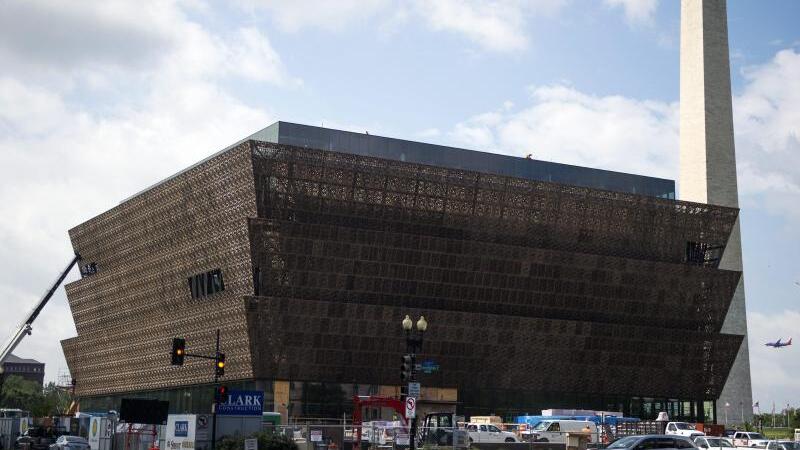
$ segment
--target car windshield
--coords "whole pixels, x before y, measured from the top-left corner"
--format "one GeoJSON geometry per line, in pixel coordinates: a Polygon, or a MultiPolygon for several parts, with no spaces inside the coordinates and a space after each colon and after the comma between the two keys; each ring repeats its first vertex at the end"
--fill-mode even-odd
{"type": "Polygon", "coordinates": [[[695,428],[690,425],[690,424],[682,422],[678,422],[674,425],[676,425],[677,429],[682,430],[694,430],[695,428]]]}
{"type": "Polygon", "coordinates": [[[611,449],[618,448],[627,448],[631,447],[638,441],[639,437],[637,436],[627,436],[629,437],[624,437],[612,443],[607,448],[611,449]]]}
{"type": "Polygon", "coordinates": [[[779,446],[783,448],[785,450],[800,450],[800,442],[779,442],[779,446]]]}
{"type": "Polygon", "coordinates": [[[728,440],[719,438],[707,438],[708,446],[712,447],[733,448],[733,446],[728,440]]]}
{"type": "Polygon", "coordinates": [[[535,430],[543,430],[547,429],[552,422],[550,421],[544,421],[539,423],[532,429],[535,430]]]}

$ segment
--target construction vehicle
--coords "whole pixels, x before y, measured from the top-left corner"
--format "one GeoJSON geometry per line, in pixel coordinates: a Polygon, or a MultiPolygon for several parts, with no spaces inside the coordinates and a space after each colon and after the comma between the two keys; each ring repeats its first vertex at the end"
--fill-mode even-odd
{"type": "MultiPolygon", "coordinates": [[[[74,257],[67,266],[61,273],[55,282],[35,306],[25,319],[11,336],[0,352],[0,367],[17,347],[24,337],[32,333],[32,325],[42,310],[66,277],[74,265],[81,259],[79,254],[76,253],[74,257]]],[[[96,266],[92,264],[89,270],[96,270],[96,266]]]]}

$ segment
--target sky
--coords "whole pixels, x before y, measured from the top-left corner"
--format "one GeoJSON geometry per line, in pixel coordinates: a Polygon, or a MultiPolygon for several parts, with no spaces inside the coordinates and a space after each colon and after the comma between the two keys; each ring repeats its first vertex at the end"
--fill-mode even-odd
{"type": "MultiPolygon", "coordinates": [[[[67,231],[142,189],[277,120],[283,120],[500,153],[675,179],[678,175],[679,49],[680,9],[678,0],[346,0],[118,1],[0,0],[0,309],[0,332],[10,334],[69,260],[72,252],[67,231]]],[[[728,18],[753,394],[762,411],[788,404],[800,406],[800,345],[773,351],[764,342],[800,336],[800,207],[800,2],[793,0],[728,0],[728,18]]],[[[53,298],[15,354],[46,362],[46,379],[55,380],[67,367],[58,341],[76,335],[63,288],[53,298]]]]}

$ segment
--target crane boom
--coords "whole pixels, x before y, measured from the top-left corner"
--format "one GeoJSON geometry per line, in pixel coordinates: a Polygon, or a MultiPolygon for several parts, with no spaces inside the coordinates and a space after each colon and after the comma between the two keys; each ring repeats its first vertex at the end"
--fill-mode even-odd
{"type": "Polygon", "coordinates": [[[44,295],[22,323],[21,323],[5,345],[0,353],[0,368],[2,365],[26,335],[32,334],[32,324],[38,316],[46,304],[50,299],[66,277],[71,269],[80,260],[80,256],[77,252],[74,257],[67,266],[61,273],[57,279],[50,288],[44,295]]]}

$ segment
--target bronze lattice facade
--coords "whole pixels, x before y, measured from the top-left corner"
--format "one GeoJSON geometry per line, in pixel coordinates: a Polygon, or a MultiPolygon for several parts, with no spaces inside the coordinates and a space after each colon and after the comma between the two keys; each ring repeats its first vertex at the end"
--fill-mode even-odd
{"type": "Polygon", "coordinates": [[[70,231],[74,247],[87,262],[97,263],[98,272],[68,285],[67,292],[79,336],[62,342],[80,396],[98,396],[207,383],[207,365],[191,361],[182,369],[169,366],[170,339],[182,335],[195,352],[211,351],[214,331],[219,327],[228,363],[227,380],[277,380],[367,385],[398,385],[399,359],[404,347],[398,323],[407,314],[429,318],[422,355],[439,364],[439,374],[423,378],[424,385],[456,388],[465,411],[498,410],[491,397],[508,396],[529,411],[546,398],[549,406],[589,407],[580,398],[607,399],[601,406],[624,403],[631,398],[685,399],[696,403],[717,398],[743,337],[719,333],[741,273],[717,269],[715,255],[721,254],[739,211],[735,209],[263,142],[250,140],[232,148],[144,192],[70,231]],[[198,288],[191,280],[208,272],[221,273],[225,290],[198,288]]]}

